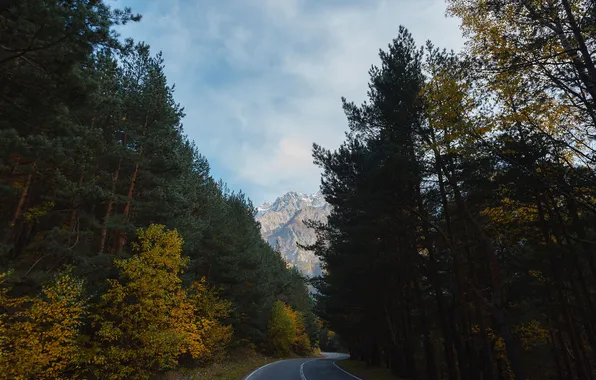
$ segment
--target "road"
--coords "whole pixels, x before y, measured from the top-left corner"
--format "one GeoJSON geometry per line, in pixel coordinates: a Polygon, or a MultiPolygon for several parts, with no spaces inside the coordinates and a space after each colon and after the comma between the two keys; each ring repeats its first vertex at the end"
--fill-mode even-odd
{"type": "Polygon", "coordinates": [[[347,359],[349,355],[334,353],[321,353],[326,356],[323,358],[310,358],[283,360],[271,363],[256,370],[243,380],[359,380],[361,379],[348,373],[339,368],[335,363],[337,361],[347,359]]]}

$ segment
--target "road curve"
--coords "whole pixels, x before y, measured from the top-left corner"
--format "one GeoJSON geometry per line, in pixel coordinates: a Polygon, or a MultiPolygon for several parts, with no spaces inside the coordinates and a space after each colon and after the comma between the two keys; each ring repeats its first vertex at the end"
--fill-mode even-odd
{"type": "Polygon", "coordinates": [[[361,379],[348,373],[339,368],[335,363],[337,361],[347,359],[349,355],[334,353],[321,353],[326,357],[322,358],[310,358],[283,360],[268,364],[256,370],[243,380],[359,380],[361,379]]]}

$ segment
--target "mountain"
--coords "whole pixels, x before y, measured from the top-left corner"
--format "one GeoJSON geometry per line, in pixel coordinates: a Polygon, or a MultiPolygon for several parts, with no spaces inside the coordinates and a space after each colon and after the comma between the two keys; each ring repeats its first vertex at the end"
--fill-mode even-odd
{"type": "Polygon", "coordinates": [[[265,203],[257,208],[256,220],[261,223],[261,235],[274,249],[277,245],[282,255],[290,266],[296,267],[304,274],[309,277],[320,275],[321,271],[318,258],[313,253],[297,248],[296,242],[305,245],[313,244],[316,238],[313,230],[308,228],[303,221],[312,220],[326,222],[331,207],[325,201],[321,193],[309,195],[296,192],[289,192],[273,201],[265,203]]]}

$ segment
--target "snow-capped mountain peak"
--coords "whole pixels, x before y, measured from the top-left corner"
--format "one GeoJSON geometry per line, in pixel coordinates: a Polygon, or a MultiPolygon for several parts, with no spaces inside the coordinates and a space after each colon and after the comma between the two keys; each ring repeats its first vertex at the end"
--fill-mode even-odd
{"type": "Polygon", "coordinates": [[[321,274],[318,258],[311,252],[306,252],[297,248],[296,243],[308,245],[315,242],[315,232],[307,228],[303,221],[308,220],[315,220],[324,222],[329,214],[330,209],[321,193],[309,194],[291,191],[271,202],[267,202],[257,207],[256,219],[260,222],[262,237],[273,247],[279,246],[282,255],[290,266],[295,266],[308,276],[321,274]]]}
{"type": "Polygon", "coordinates": [[[283,208],[290,206],[293,206],[297,208],[301,208],[309,206],[316,207],[322,207],[327,205],[320,191],[314,194],[307,194],[291,191],[278,198],[272,202],[267,202],[259,206],[257,210],[264,212],[271,210],[272,211],[278,211],[283,208]]]}

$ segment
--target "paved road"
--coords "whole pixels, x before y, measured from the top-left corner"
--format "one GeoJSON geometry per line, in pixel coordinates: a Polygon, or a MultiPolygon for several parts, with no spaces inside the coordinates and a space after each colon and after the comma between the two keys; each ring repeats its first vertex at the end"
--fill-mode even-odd
{"type": "Polygon", "coordinates": [[[314,359],[312,358],[283,360],[269,364],[258,369],[246,377],[245,380],[360,380],[359,378],[350,374],[345,372],[335,365],[335,361],[347,359],[349,355],[334,353],[321,353],[327,357],[314,359]]]}

